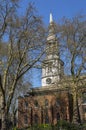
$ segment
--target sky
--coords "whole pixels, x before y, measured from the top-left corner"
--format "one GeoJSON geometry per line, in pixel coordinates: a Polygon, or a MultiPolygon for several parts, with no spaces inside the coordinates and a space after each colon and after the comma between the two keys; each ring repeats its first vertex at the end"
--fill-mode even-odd
{"type": "Polygon", "coordinates": [[[82,14],[86,14],[86,0],[21,0],[21,5],[20,3],[21,9],[21,14],[25,8],[26,8],[28,4],[26,3],[30,2],[34,3],[35,6],[38,12],[38,14],[42,16],[43,18],[44,23],[47,25],[48,25],[49,21],[49,16],[50,12],[52,13],[53,17],[53,18],[57,23],[62,17],[66,16],[64,17],[70,18],[80,13],[82,14]]]}
{"type": "MultiPolygon", "coordinates": [[[[21,11],[20,9],[20,14],[23,14],[28,4],[28,2],[30,2],[34,3],[35,6],[37,10],[39,15],[42,16],[44,24],[47,25],[49,24],[49,17],[50,13],[52,13],[54,21],[57,23],[60,22],[58,21],[62,19],[61,18],[65,16],[67,18],[73,18],[71,17],[75,16],[79,14],[83,14],[86,15],[86,0],[19,0],[21,1],[20,3],[21,11]]],[[[33,85],[34,87],[41,86],[41,82],[40,77],[41,77],[39,73],[37,72],[39,71],[35,71],[35,75],[32,76],[33,81],[33,85]]],[[[28,76],[27,79],[28,81],[28,76]]]]}

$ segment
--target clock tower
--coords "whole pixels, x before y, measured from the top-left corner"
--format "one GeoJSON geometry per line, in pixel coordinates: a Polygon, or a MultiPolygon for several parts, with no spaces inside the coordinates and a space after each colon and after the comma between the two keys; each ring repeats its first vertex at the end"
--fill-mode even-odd
{"type": "Polygon", "coordinates": [[[64,66],[63,68],[64,63],[63,62],[60,58],[59,53],[59,47],[57,38],[55,30],[55,23],[53,21],[52,14],[50,14],[50,19],[49,28],[47,40],[46,45],[46,56],[42,64],[42,84],[43,88],[45,86],[47,86],[58,83],[59,80],[60,82],[61,76],[62,74],[63,76],[64,70],[64,66]]]}

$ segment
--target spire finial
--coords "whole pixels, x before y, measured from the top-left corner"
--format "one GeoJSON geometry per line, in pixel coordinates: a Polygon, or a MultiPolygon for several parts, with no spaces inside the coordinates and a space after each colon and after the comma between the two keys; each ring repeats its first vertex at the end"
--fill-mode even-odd
{"type": "Polygon", "coordinates": [[[50,23],[54,22],[53,21],[52,13],[50,13],[50,23]]]}

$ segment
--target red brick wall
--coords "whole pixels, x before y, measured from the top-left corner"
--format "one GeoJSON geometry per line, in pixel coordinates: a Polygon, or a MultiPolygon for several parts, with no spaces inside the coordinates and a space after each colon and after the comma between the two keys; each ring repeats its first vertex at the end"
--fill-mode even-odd
{"type": "Polygon", "coordinates": [[[49,119],[49,123],[52,124],[52,123],[55,124],[58,122],[57,120],[57,116],[58,112],[60,115],[60,119],[67,120],[71,119],[70,118],[69,109],[69,104],[68,93],[63,91],[62,92],[52,93],[41,94],[39,95],[30,96],[23,98],[19,98],[18,107],[19,108],[18,115],[18,127],[20,128],[28,126],[35,124],[35,117],[34,119],[35,113],[38,117],[38,124],[46,123],[45,122],[46,112],[48,115],[49,119]],[[28,118],[28,123],[26,124],[25,125],[24,120],[25,114],[28,118]],[[38,102],[38,107],[35,107],[34,103],[36,99],[38,102]],[[49,102],[48,106],[45,106],[45,102],[46,98],[49,102]],[[57,103],[57,106],[56,104],[57,98],[60,103],[60,107],[57,103]],[[28,106],[26,109],[25,105],[25,102],[28,102],[28,106]],[[42,118],[43,116],[43,120],[42,118]]]}

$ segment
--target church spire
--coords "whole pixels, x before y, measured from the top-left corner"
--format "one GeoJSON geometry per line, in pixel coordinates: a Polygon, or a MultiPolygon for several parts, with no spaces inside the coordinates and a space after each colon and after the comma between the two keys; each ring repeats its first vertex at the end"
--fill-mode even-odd
{"type": "Polygon", "coordinates": [[[50,13],[49,26],[48,30],[48,34],[47,41],[52,42],[56,39],[55,28],[55,22],[54,24],[52,13],[50,13]]]}
{"type": "Polygon", "coordinates": [[[48,34],[46,44],[46,56],[44,62],[43,60],[42,69],[42,86],[46,86],[45,87],[50,85],[53,86],[50,84],[57,84],[58,80],[59,82],[60,80],[61,75],[63,75],[63,63],[60,59],[59,55],[59,51],[58,42],[56,34],[56,25],[54,21],[53,20],[52,13],[50,13],[49,25],[48,30],[48,34]]]}
{"type": "Polygon", "coordinates": [[[50,14],[50,23],[54,22],[53,21],[53,17],[51,12],[50,14]]]}

